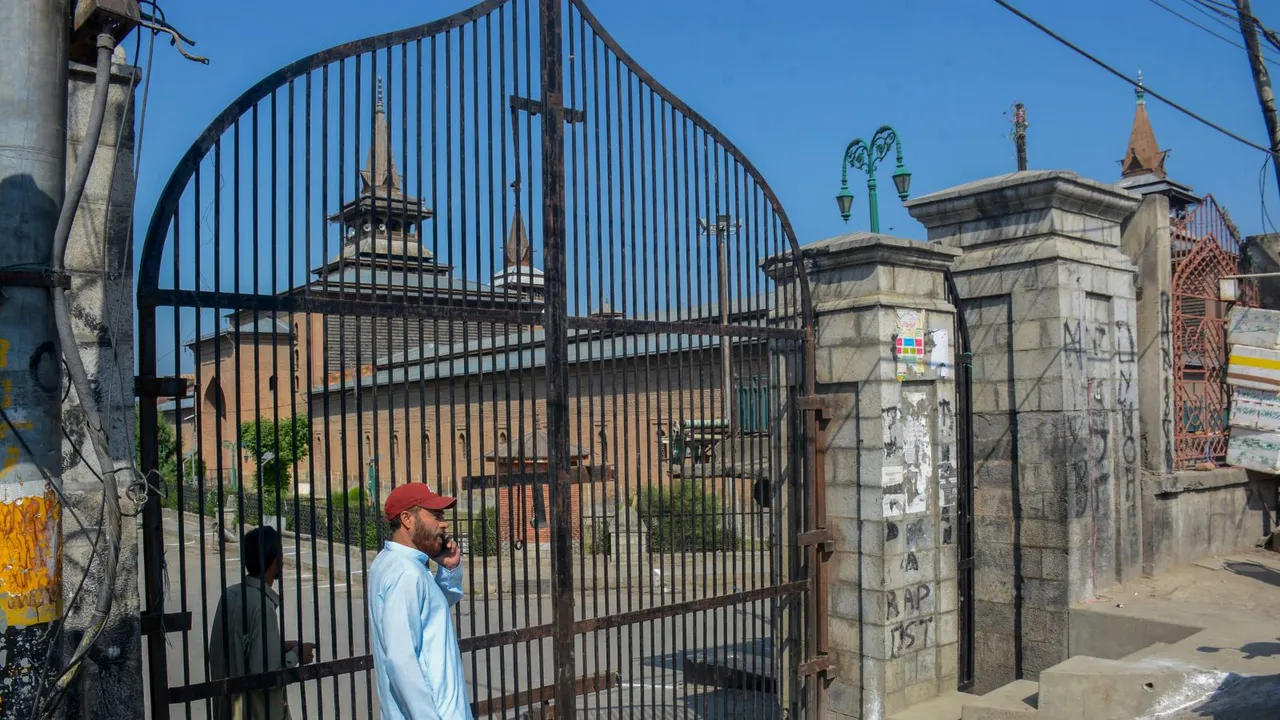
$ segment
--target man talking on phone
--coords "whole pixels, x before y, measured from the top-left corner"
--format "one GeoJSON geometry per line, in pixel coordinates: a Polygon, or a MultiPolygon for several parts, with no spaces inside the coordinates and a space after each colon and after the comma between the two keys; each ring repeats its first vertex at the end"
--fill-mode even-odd
{"type": "Polygon", "coordinates": [[[449,609],[462,598],[460,556],[456,543],[449,537],[445,511],[453,507],[457,500],[437,495],[424,483],[407,483],[392,490],[383,507],[392,535],[369,569],[370,612],[374,663],[382,720],[451,720],[472,718],[458,641],[449,609]],[[438,568],[433,576],[427,561],[434,560],[438,568]]]}

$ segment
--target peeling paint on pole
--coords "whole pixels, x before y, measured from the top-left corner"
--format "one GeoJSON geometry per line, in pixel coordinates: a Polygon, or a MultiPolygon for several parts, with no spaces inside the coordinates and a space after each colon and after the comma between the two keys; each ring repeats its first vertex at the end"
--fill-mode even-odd
{"type": "Polygon", "coordinates": [[[61,508],[53,492],[40,482],[42,494],[21,496],[24,486],[0,485],[0,603],[1,631],[8,627],[19,628],[31,625],[51,622],[60,616],[60,555],[57,551],[61,508]]]}
{"type": "MultiPolygon", "coordinates": [[[[0,720],[29,720],[38,697],[39,682],[51,649],[51,631],[60,618],[60,505],[54,492],[61,485],[60,368],[49,290],[35,282],[13,282],[0,289],[0,406],[4,412],[0,428],[0,720]]],[[[38,277],[50,263],[54,233],[65,194],[66,156],[68,0],[18,0],[0,3],[0,47],[5,48],[5,62],[0,64],[0,167],[0,267],[38,277]]]]}

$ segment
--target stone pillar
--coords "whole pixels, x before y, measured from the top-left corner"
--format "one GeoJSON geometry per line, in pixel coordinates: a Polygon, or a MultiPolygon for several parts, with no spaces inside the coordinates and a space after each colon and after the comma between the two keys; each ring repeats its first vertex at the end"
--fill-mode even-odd
{"type": "MultiPolygon", "coordinates": [[[[77,344],[96,395],[116,468],[133,466],[134,429],[133,346],[134,310],[131,232],[134,194],[134,90],[140,73],[125,63],[123,49],[117,49],[109,88],[107,110],[93,165],[68,241],[66,266],[71,278],[71,311],[77,344]]],[[[81,717],[93,719],[138,718],[144,714],[138,583],[139,550],[133,517],[124,517],[113,605],[99,639],[81,669],[81,680],[72,685],[66,706],[85,709],[81,717]]],[[[95,451],[85,428],[86,418],[74,392],[63,404],[64,441],[62,479],[67,510],[63,524],[63,598],[66,613],[61,658],[67,660],[93,619],[94,600],[102,582],[100,560],[93,561],[103,494],[95,451]],[[87,523],[83,528],[69,518],[72,509],[87,523]],[[78,591],[80,600],[71,604],[78,591]]],[[[67,176],[81,154],[94,90],[94,68],[71,62],[69,80],[67,176]]],[[[125,512],[137,509],[122,493],[132,479],[124,471],[118,475],[125,512]]]]}
{"type": "Polygon", "coordinates": [[[835,548],[829,567],[830,645],[837,668],[829,692],[830,717],[878,719],[956,687],[958,659],[955,524],[954,308],[947,302],[943,273],[960,253],[953,248],[859,232],[808,245],[802,250],[810,272],[816,316],[816,391],[828,398],[830,413],[825,435],[828,526],[833,529],[835,548]]]}
{"type": "MultiPolygon", "coordinates": [[[[1150,477],[1162,478],[1175,472],[1174,453],[1172,313],[1172,245],[1169,198],[1152,193],[1144,197],[1137,211],[1125,221],[1122,227],[1122,249],[1137,270],[1136,315],[1137,374],[1139,398],[1139,424],[1142,470],[1150,477]]],[[[1143,573],[1154,574],[1156,551],[1153,532],[1143,534],[1143,573]]],[[[1150,528],[1153,521],[1155,497],[1145,487],[1140,494],[1143,527],[1150,528]]]]}
{"type": "Polygon", "coordinates": [[[1140,199],[1127,191],[1061,171],[1033,171],[992,178],[922,197],[907,204],[910,212],[928,228],[929,240],[965,250],[954,271],[973,351],[974,507],[976,692],[984,692],[1018,678],[1036,679],[1041,671],[1067,658],[1068,607],[1134,575],[1141,563],[1137,362],[1133,265],[1120,250],[1122,221],[1135,211],[1140,199]]]}

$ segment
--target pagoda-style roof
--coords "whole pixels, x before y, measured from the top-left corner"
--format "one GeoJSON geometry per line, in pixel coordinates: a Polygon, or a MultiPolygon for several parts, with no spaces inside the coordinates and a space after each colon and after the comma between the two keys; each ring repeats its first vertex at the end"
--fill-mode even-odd
{"type": "Polygon", "coordinates": [[[373,219],[410,228],[434,215],[419,199],[405,193],[402,178],[396,166],[387,116],[383,102],[381,81],[379,80],[377,102],[373,115],[372,141],[364,168],[360,171],[361,187],[358,197],[344,204],[340,211],[329,218],[333,222],[340,221],[362,234],[367,220],[376,228],[373,219]]]}
{"type": "Polygon", "coordinates": [[[1146,110],[1145,89],[1142,83],[1142,75],[1139,71],[1137,88],[1135,88],[1136,102],[1135,113],[1128,145],[1125,156],[1121,161],[1123,178],[1149,174],[1162,178],[1167,177],[1164,165],[1167,152],[1159,149],[1149,117],[1146,110]]]}

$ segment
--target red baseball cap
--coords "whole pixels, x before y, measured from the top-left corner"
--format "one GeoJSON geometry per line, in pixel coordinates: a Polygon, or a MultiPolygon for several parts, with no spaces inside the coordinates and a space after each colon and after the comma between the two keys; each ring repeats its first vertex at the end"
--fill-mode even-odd
{"type": "Polygon", "coordinates": [[[388,496],[384,505],[385,518],[389,521],[404,511],[415,507],[419,507],[429,510],[443,511],[453,507],[456,503],[456,499],[442,496],[432,491],[426,483],[406,483],[395,488],[388,496]]]}

